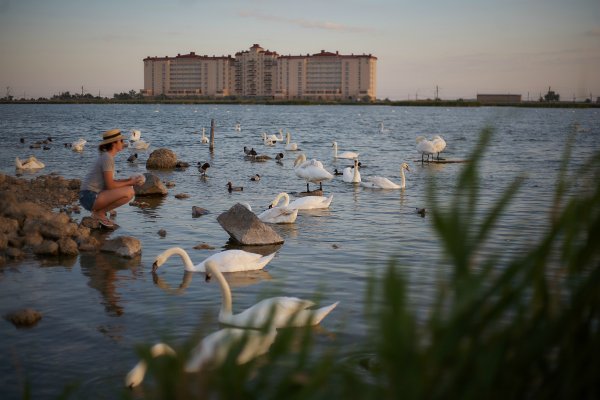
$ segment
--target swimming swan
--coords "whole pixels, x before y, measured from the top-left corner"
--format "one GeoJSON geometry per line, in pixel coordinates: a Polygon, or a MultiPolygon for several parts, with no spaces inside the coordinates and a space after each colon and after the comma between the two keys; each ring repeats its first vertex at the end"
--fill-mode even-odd
{"type": "Polygon", "coordinates": [[[349,151],[338,154],[338,147],[337,142],[334,141],[332,145],[334,149],[334,158],[354,159],[358,158],[359,154],[360,153],[353,152],[349,152],[349,151]]]}
{"type": "Polygon", "coordinates": [[[418,136],[416,139],[417,145],[416,144],[417,151],[419,151],[422,155],[422,163],[423,161],[423,156],[427,154],[427,161],[429,161],[429,158],[430,154],[433,158],[433,154],[436,153],[436,150],[433,142],[426,139],[422,136],[418,136]]]}
{"type": "Polygon", "coordinates": [[[28,159],[24,160],[20,160],[19,157],[16,157],[15,162],[16,169],[23,169],[30,170],[41,169],[45,167],[45,164],[37,159],[36,157],[32,156],[31,155],[28,159]]]}
{"type": "Polygon", "coordinates": [[[361,181],[361,176],[360,174],[358,165],[359,163],[357,159],[354,159],[354,166],[352,167],[348,167],[344,168],[342,180],[345,182],[350,183],[360,183],[361,181]]]}
{"type": "Polygon", "coordinates": [[[203,128],[202,129],[201,143],[206,144],[210,141],[208,139],[205,135],[205,130],[207,129],[203,128]]]}
{"type": "Polygon", "coordinates": [[[277,136],[273,135],[266,136],[268,135],[264,132],[262,132],[262,139],[264,144],[268,146],[274,146],[278,140],[277,136]]]}
{"type": "Polygon", "coordinates": [[[276,197],[271,204],[273,207],[278,208],[277,205],[282,198],[284,199],[283,207],[300,210],[323,209],[329,207],[331,203],[333,198],[333,193],[330,197],[320,196],[307,196],[297,199],[290,203],[289,195],[285,192],[280,192],[276,197]]]}
{"type": "Polygon", "coordinates": [[[71,147],[74,152],[75,151],[79,152],[83,151],[84,147],[84,146],[87,142],[85,139],[81,138],[80,138],[71,144],[71,147]]]}
{"type": "Polygon", "coordinates": [[[139,140],[134,142],[132,146],[135,149],[140,150],[144,150],[148,148],[149,147],[149,143],[145,142],[145,141],[141,139],[139,140]]]}
{"type": "Polygon", "coordinates": [[[290,143],[291,139],[291,135],[289,131],[286,134],[286,141],[285,150],[290,151],[299,151],[297,143],[290,143]]]}
{"type": "Polygon", "coordinates": [[[129,140],[133,142],[136,141],[138,141],[141,137],[141,132],[140,130],[132,129],[131,132],[129,140]]]}
{"type": "Polygon", "coordinates": [[[243,271],[258,270],[262,269],[272,260],[276,253],[265,256],[240,250],[227,250],[212,255],[197,265],[194,265],[186,251],[179,247],[173,247],[166,250],[155,258],[152,268],[153,273],[173,255],[179,255],[183,261],[186,271],[199,272],[205,272],[206,262],[213,261],[218,268],[223,272],[238,272],[243,271]]]}
{"type": "Polygon", "coordinates": [[[394,183],[388,179],[384,177],[374,176],[365,178],[365,181],[361,182],[361,186],[378,189],[405,189],[405,178],[404,169],[410,172],[409,167],[407,163],[402,163],[400,168],[401,180],[401,184],[399,185],[394,183]]]}
{"type": "MultiPolygon", "coordinates": [[[[243,364],[267,352],[274,341],[277,334],[275,329],[264,332],[260,330],[232,328],[224,328],[205,337],[189,352],[189,358],[184,366],[184,372],[193,373],[201,371],[204,367],[209,365],[213,367],[221,365],[227,358],[232,349],[239,351],[235,360],[236,364],[243,364]]],[[[131,388],[141,384],[147,371],[147,362],[141,359],[125,377],[125,386],[131,388]]],[[[151,354],[153,358],[166,355],[175,357],[176,353],[171,347],[163,343],[157,343],[151,347],[151,354]]]]}
{"type": "Polygon", "coordinates": [[[320,188],[322,189],[322,181],[327,181],[333,179],[333,175],[326,170],[321,162],[313,159],[307,161],[305,154],[300,154],[294,162],[294,170],[296,175],[306,181],[307,187],[307,192],[309,192],[309,182],[318,183],[320,184],[320,188]]]}
{"type": "Polygon", "coordinates": [[[290,223],[294,223],[297,218],[298,209],[289,207],[281,206],[283,207],[276,207],[270,208],[264,211],[257,217],[262,221],[266,223],[283,224],[290,223]]]}
{"type": "Polygon", "coordinates": [[[253,328],[263,328],[270,324],[268,328],[298,327],[318,324],[337,306],[338,302],[332,304],[328,306],[317,309],[307,309],[315,304],[311,301],[290,297],[276,297],[264,299],[247,309],[237,314],[232,314],[232,295],[228,284],[218,267],[214,262],[210,261],[206,263],[207,277],[215,276],[220,286],[222,297],[222,302],[219,314],[219,322],[231,326],[253,328]]]}

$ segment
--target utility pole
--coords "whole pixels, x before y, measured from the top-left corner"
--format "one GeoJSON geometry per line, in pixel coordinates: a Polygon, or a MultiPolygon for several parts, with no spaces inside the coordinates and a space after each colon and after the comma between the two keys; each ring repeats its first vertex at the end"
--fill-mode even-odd
{"type": "Polygon", "coordinates": [[[8,99],[10,96],[10,86],[7,86],[6,89],[6,98],[8,99]]]}
{"type": "Polygon", "coordinates": [[[439,88],[437,84],[436,86],[436,91],[435,100],[439,100],[439,88]]]}
{"type": "Polygon", "coordinates": [[[83,98],[84,92],[84,87],[82,84],[81,89],[81,95],[83,98]]]}

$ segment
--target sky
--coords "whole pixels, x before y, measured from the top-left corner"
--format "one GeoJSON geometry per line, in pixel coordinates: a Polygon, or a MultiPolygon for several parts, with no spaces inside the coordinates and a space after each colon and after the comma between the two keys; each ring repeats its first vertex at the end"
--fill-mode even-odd
{"type": "Polygon", "coordinates": [[[17,98],[50,97],[65,91],[106,96],[143,88],[143,58],[150,56],[174,56],[191,52],[201,55],[231,55],[248,49],[254,44],[283,55],[315,54],[323,50],[348,54],[370,54],[377,57],[377,98],[396,100],[434,98],[437,92],[441,99],[475,98],[478,93],[500,93],[521,94],[523,99],[536,99],[550,87],[565,100],[600,97],[600,0],[436,0],[422,1],[390,0],[230,0],[0,0],[0,98],[9,93],[17,98]]]}

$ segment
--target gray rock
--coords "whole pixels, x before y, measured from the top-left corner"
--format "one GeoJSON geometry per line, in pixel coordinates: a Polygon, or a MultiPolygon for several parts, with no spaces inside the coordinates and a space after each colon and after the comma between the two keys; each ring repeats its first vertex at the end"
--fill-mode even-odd
{"type": "Polygon", "coordinates": [[[172,169],[176,167],[177,163],[177,157],[175,153],[171,150],[164,148],[159,148],[151,153],[146,163],[146,169],[172,169]]]}
{"type": "Polygon", "coordinates": [[[10,258],[13,259],[19,259],[24,258],[25,254],[21,249],[12,247],[8,247],[5,251],[5,255],[10,258]]]}
{"type": "Polygon", "coordinates": [[[114,253],[122,257],[127,258],[133,258],[138,255],[140,255],[142,250],[141,243],[138,239],[132,237],[126,236],[120,236],[113,239],[105,241],[100,250],[104,252],[114,253]]]}
{"type": "Polygon", "coordinates": [[[134,186],[135,194],[137,196],[149,196],[158,195],[163,196],[167,194],[168,190],[164,184],[159,177],[151,173],[145,173],[144,175],[146,179],[144,184],[140,186],[134,186]]]}
{"type": "Polygon", "coordinates": [[[241,244],[246,245],[263,245],[280,244],[284,242],[283,238],[278,234],[268,225],[264,223],[253,213],[241,204],[237,203],[227,211],[218,216],[217,220],[226,232],[230,235],[232,239],[241,244]]]}
{"type": "Polygon", "coordinates": [[[42,317],[41,313],[35,310],[30,308],[25,308],[27,309],[19,310],[8,314],[4,317],[18,327],[27,327],[35,325],[42,317]]]}
{"type": "Polygon", "coordinates": [[[19,223],[16,219],[8,218],[7,218],[0,216],[0,233],[8,233],[16,231],[19,229],[19,223]]]}

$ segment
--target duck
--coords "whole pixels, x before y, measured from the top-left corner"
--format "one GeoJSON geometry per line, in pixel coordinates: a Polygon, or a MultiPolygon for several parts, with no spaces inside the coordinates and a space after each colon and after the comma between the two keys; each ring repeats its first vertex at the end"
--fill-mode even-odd
{"type": "Polygon", "coordinates": [[[140,140],[141,136],[141,132],[140,130],[132,129],[131,132],[129,140],[132,142],[134,142],[140,140]]]}
{"type": "Polygon", "coordinates": [[[287,131],[286,136],[286,141],[285,150],[288,151],[298,151],[299,149],[297,143],[290,143],[291,139],[291,135],[289,131],[287,131]]]}
{"type": "Polygon", "coordinates": [[[343,172],[340,172],[336,169],[334,169],[334,171],[333,175],[338,176],[343,175],[343,172]]]}
{"type": "Polygon", "coordinates": [[[296,175],[306,181],[307,188],[307,192],[310,192],[309,187],[309,182],[317,183],[318,182],[322,191],[322,182],[333,179],[333,175],[325,169],[320,161],[313,159],[307,161],[306,157],[303,153],[298,156],[294,162],[294,170],[296,175]]]}
{"type": "Polygon", "coordinates": [[[416,149],[421,153],[422,157],[422,162],[424,161],[423,158],[426,154],[427,156],[427,160],[429,163],[429,156],[433,156],[433,154],[437,152],[436,151],[435,147],[432,141],[428,140],[424,137],[419,135],[416,139],[417,144],[416,149]]]}
{"type": "Polygon", "coordinates": [[[439,154],[445,150],[446,146],[446,142],[441,136],[437,135],[432,138],[432,141],[435,149],[437,153],[437,160],[439,161],[440,159],[439,154]]]}
{"type": "Polygon", "coordinates": [[[253,156],[253,160],[259,162],[265,162],[272,159],[273,158],[267,155],[261,154],[262,155],[257,155],[253,156]]]}
{"type": "Polygon", "coordinates": [[[207,129],[203,128],[202,129],[201,143],[203,144],[207,144],[209,141],[207,137],[205,135],[205,130],[207,129]]]}
{"type": "Polygon", "coordinates": [[[235,126],[235,131],[240,132],[241,132],[241,127],[240,123],[237,123],[235,126]]]}
{"type": "Polygon", "coordinates": [[[141,139],[140,139],[136,141],[135,141],[132,146],[135,149],[140,150],[144,150],[148,148],[150,144],[141,139]]]}
{"type": "MultiPolygon", "coordinates": [[[[184,371],[190,373],[196,373],[208,366],[217,367],[227,360],[230,352],[234,351],[238,354],[235,363],[239,365],[244,364],[257,357],[266,353],[274,342],[277,334],[276,328],[265,331],[253,329],[224,328],[203,338],[190,352],[184,366],[184,371]]],[[[125,387],[132,388],[138,386],[142,383],[148,368],[146,360],[140,360],[129,372],[125,378],[125,387]]],[[[176,357],[176,353],[170,346],[164,343],[157,343],[151,347],[150,354],[153,359],[162,356],[176,357]]]]}
{"type": "Polygon", "coordinates": [[[254,176],[250,177],[250,180],[253,181],[257,182],[260,181],[261,177],[259,174],[255,174],[254,176]]]}
{"type": "Polygon", "coordinates": [[[19,157],[16,157],[15,162],[16,169],[25,170],[33,170],[45,168],[45,164],[37,159],[36,157],[32,156],[30,156],[30,157],[24,160],[20,160],[19,157]]]}
{"type": "Polygon", "coordinates": [[[71,149],[74,151],[78,152],[82,152],[87,141],[85,139],[81,138],[79,138],[71,144],[71,149]]]}
{"type": "Polygon", "coordinates": [[[416,208],[416,210],[417,214],[418,214],[422,217],[424,218],[426,214],[426,208],[416,208]]]}
{"type": "Polygon", "coordinates": [[[135,162],[137,160],[138,156],[138,154],[137,153],[133,153],[135,154],[131,154],[128,158],[127,161],[131,163],[135,162]]]}
{"type": "Polygon", "coordinates": [[[210,164],[206,162],[204,163],[198,162],[197,165],[198,165],[198,169],[202,176],[205,176],[206,174],[207,169],[210,168],[210,164]]]}
{"type": "Polygon", "coordinates": [[[171,247],[160,254],[156,257],[152,265],[152,271],[153,273],[173,255],[178,255],[182,260],[184,265],[185,271],[194,272],[206,272],[206,262],[213,261],[219,270],[225,273],[259,270],[263,269],[274,257],[276,252],[270,254],[266,256],[237,249],[223,251],[212,255],[198,264],[194,265],[191,259],[186,251],[180,247],[171,247]]]}
{"type": "Polygon", "coordinates": [[[400,185],[397,184],[384,177],[374,176],[365,178],[365,180],[361,182],[361,186],[377,189],[404,189],[406,184],[404,170],[410,171],[409,167],[407,163],[402,163],[400,167],[401,183],[400,185]]]}
{"type": "Polygon", "coordinates": [[[332,146],[334,149],[334,158],[354,159],[358,158],[359,154],[359,153],[347,151],[338,154],[338,146],[336,141],[332,142],[332,146]]]}
{"type": "Polygon", "coordinates": [[[333,198],[333,193],[329,197],[321,196],[307,196],[297,199],[290,203],[289,195],[285,192],[280,192],[276,197],[271,204],[272,208],[278,207],[278,203],[283,199],[284,199],[283,207],[294,209],[303,210],[322,209],[329,208],[333,198]]]}
{"type": "Polygon", "coordinates": [[[215,277],[221,289],[221,306],[218,318],[221,323],[234,327],[243,328],[277,329],[287,327],[317,326],[340,302],[316,309],[308,309],[316,304],[311,301],[293,297],[275,297],[264,299],[236,315],[232,313],[232,296],[230,288],[222,273],[215,262],[210,261],[206,263],[207,279],[215,277]]]}
{"type": "Polygon", "coordinates": [[[357,159],[354,159],[354,166],[352,167],[346,167],[343,171],[343,176],[342,180],[345,182],[350,183],[360,183],[361,181],[361,176],[359,170],[359,163],[357,159]]]}
{"type": "Polygon", "coordinates": [[[283,164],[282,159],[284,158],[284,154],[282,153],[277,153],[275,157],[276,163],[281,164],[283,164]]]}
{"type": "Polygon", "coordinates": [[[243,187],[239,186],[237,187],[233,186],[232,182],[230,180],[227,184],[228,190],[229,192],[236,191],[243,191],[243,187]]]}

